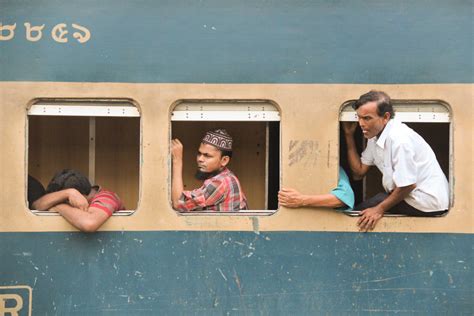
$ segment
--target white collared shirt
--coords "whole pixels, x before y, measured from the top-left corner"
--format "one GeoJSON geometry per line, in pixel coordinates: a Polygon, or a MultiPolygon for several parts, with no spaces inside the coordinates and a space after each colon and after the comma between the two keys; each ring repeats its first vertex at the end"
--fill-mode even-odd
{"type": "Polygon", "coordinates": [[[446,178],[439,164],[433,151],[423,138],[405,124],[395,120],[391,119],[385,127],[380,137],[374,137],[368,140],[367,146],[362,154],[361,162],[366,165],[376,165],[383,175],[382,184],[387,192],[391,192],[397,187],[404,187],[409,185],[416,184],[416,188],[405,198],[405,202],[419,210],[424,212],[447,210],[449,207],[449,186],[446,178]]]}

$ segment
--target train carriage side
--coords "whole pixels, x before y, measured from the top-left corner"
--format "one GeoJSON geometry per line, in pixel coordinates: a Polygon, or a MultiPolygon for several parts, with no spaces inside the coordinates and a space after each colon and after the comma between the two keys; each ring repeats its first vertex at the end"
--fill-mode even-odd
{"type": "MultiPolygon", "coordinates": [[[[473,228],[472,201],[472,14],[470,1],[358,1],[349,3],[325,1],[233,1],[228,4],[213,0],[168,2],[147,0],[119,3],[104,1],[98,3],[90,1],[51,2],[0,1],[0,167],[0,315],[64,315],[219,314],[473,314],[472,262],[473,228]],[[277,193],[280,187],[293,187],[305,193],[328,193],[337,183],[339,164],[345,164],[345,145],[340,133],[340,122],[354,120],[354,112],[346,105],[371,89],[384,90],[394,99],[398,117],[420,133],[433,148],[449,181],[451,205],[446,216],[432,218],[384,217],[373,233],[361,233],[356,229],[357,216],[329,209],[291,209],[278,206],[277,193]],[[196,145],[207,128],[226,127],[234,137],[235,150],[230,167],[238,175],[249,198],[250,211],[222,214],[203,212],[180,215],[170,205],[171,174],[170,140],[178,136],[185,146],[185,184],[188,189],[200,184],[193,179],[196,145]],[[116,190],[128,208],[113,215],[96,234],[78,232],[56,213],[30,210],[27,204],[27,175],[33,175],[46,185],[54,171],[68,166],[79,169],[95,182],[116,190]]],[[[379,189],[380,175],[374,172],[363,182],[353,182],[358,201],[379,189]]]]}

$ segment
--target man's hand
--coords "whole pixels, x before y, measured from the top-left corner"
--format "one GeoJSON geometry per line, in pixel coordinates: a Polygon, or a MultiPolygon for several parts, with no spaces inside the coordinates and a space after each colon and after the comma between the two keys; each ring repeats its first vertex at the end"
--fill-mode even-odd
{"type": "Polygon", "coordinates": [[[279,205],[291,208],[295,208],[299,207],[304,206],[304,198],[305,196],[293,189],[287,188],[289,189],[283,188],[279,191],[278,196],[279,205]]]}
{"type": "Polygon", "coordinates": [[[361,212],[361,216],[357,223],[361,231],[365,231],[366,232],[369,230],[373,230],[375,227],[378,221],[382,218],[384,213],[383,209],[378,206],[374,206],[376,207],[368,208],[366,209],[361,212]]]}
{"type": "Polygon", "coordinates": [[[355,122],[342,122],[342,124],[343,130],[346,136],[351,136],[354,134],[358,124],[355,122]]]}
{"type": "Polygon", "coordinates": [[[79,209],[83,211],[87,211],[89,207],[89,204],[87,200],[80,192],[75,189],[68,189],[68,201],[71,206],[79,209]]]}
{"type": "Polygon", "coordinates": [[[173,139],[171,143],[171,153],[173,161],[180,160],[182,160],[183,154],[183,146],[179,139],[173,139]]]}

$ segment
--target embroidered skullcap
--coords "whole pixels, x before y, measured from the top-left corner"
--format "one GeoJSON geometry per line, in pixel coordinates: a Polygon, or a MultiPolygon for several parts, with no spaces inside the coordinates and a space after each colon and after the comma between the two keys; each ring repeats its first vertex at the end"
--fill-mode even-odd
{"type": "Polygon", "coordinates": [[[226,151],[232,151],[232,142],[233,142],[232,138],[227,132],[225,129],[218,129],[216,130],[207,132],[202,140],[203,143],[206,143],[214,146],[221,150],[226,151]]]}

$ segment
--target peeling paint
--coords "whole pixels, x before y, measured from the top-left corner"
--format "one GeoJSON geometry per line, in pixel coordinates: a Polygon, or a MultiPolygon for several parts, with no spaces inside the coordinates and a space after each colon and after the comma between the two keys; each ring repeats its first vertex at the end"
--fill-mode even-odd
{"type": "Polygon", "coordinates": [[[258,217],[254,217],[250,218],[252,219],[253,232],[258,235],[260,235],[259,226],[259,221],[258,217]]]}

